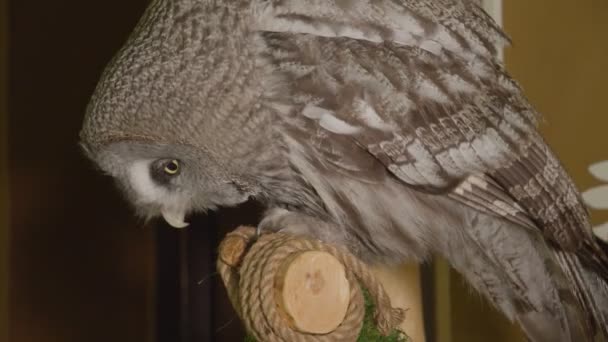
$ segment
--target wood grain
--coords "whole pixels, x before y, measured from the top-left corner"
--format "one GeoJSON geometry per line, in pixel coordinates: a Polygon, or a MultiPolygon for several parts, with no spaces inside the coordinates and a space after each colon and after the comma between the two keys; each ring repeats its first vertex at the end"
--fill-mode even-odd
{"type": "Polygon", "coordinates": [[[344,320],[350,300],[350,286],[343,265],[331,254],[324,252],[311,251],[299,254],[287,261],[277,274],[275,281],[279,306],[289,319],[294,328],[301,332],[315,334],[327,334],[336,329],[344,320]]]}

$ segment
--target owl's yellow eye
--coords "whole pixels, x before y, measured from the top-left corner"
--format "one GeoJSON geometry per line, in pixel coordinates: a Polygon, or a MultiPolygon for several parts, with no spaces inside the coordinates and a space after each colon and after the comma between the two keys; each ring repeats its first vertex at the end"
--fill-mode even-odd
{"type": "Polygon", "coordinates": [[[172,160],[165,164],[164,168],[164,172],[169,175],[177,175],[180,169],[179,161],[175,160],[172,160]]]}

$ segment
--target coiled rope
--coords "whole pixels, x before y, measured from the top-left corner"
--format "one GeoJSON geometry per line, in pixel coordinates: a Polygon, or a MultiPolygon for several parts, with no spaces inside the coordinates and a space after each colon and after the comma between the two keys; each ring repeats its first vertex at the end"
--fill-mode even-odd
{"type": "Polygon", "coordinates": [[[259,341],[278,342],[305,342],[356,341],[363,323],[365,307],[361,286],[366,288],[375,304],[374,320],[380,333],[387,335],[401,323],[405,316],[405,310],[392,308],[389,299],[382,286],[374,277],[365,264],[345,250],[313,240],[281,233],[265,234],[256,239],[255,228],[241,227],[227,235],[220,245],[220,252],[217,267],[227,289],[228,295],[235,309],[243,321],[247,330],[259,341]],[[325,334],[309,334],[296,330],[289,321],[285,314],[281,313],[275,297],[275,281],[277,273],[286,260],[292,255],[310,251],[317,251],[329,253],[337,259],[344,267],[350,287],[350,300],[345,318],[335,330],[325,334]]]}

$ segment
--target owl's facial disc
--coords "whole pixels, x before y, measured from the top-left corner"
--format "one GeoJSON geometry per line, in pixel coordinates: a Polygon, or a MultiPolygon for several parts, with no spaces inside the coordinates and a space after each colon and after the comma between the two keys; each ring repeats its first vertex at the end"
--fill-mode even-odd
{"type": "Polygon", "coordinates": [[[260,189],[253,178],[246,178],[231,165],[220,163],[209,153],[203,149],[180,144],[158,143],[124,140],[105,145],[100,149],[94,149],[83,146],[88,156],[107,174],[114,177],[121,189],[140,217],[148,219],[162,215],[167,223],[176,228],[183,228],[189,225],[185,222],[186,214],[202,213],[222,207],[233,207],[245,202],[259,193],[260,189]]]}
{"type": "Polygon", "coordinates": [[[176,159],[159,159],[157,160],[139,160],[134,162],[129,168],[128,172],[131,185],[135,191],[140,196],[138,200],[144,204],[152,204],[159,205],[162,216],[168,224],[176,228],[184,228],[189,225],[185,220],[187,207],[188,197],[178,186],[182,163],[176,159]]]}

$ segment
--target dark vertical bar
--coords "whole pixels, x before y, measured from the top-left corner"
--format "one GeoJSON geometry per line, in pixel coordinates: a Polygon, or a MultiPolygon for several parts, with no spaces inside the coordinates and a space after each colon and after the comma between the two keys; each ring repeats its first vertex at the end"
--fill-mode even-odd
{"type": "Polygon", "coordinates": [[[196,217],[191,222],[187,244],[188,253],[187,254],[188,276],[187,282],[188,290],[184,295],[187,296],[189,336],[189,341],[193,342],[206,341],[213,341],[213,333],[212,329],[213,325],[213,279],[215,275],[214,259],[215,243],[215,214],[212,213],[207,216],[196,217]]]}
{"type": "Polygon", "coordinates": [[[158,276],[157,297],[157,342],[199,342],[203,341],[226,342],[243,341],[245,335],[240,321],[231,306],[220,278],[217,273],[215,266],[219,241],[227,232],[242,224],[256,225],[260,210],[255,205],[249,204],[239,209],[227,209],[204,216],[196,216],[189,219],[191,224],[188,228],[180,230],[173,229],[162,223],[157,228],[157,272],[158,276]]]}
{"type": "Polygon", "coordinates": [[[180,332],[180,342],[186,342],[191,341],[191,328],[190,309],[191,305],[190,300],[190,269],[189,265],[190,259],[190,245],[191,228],[180,231],[179,236],[178,252],[179,286],[179,316],[180,320],[179,324],[180,332]]]}
{"type": "Polygon", "coordinates": [[[8,0],[0,0],[0,341],[7,341],[9,337],[8,330],[8,316],[9,296],[8,292],[9,276],[9,238],[8,179],[8,136],[7,124],[8,118],[8,73],[9,69],[8,64],[8,0]]]}
{"type": "Polygon", "coordinates": [[[179,230],[169,227],[165,223],[158,226],[157,267],[158,281],[157,292],[157,342],[190,342],[213,341],[213,299],[214,255],[216,240],[214,230],[214,215],[190,218],[190,227],[179,230]]]}
{"type": "Polygon", "coordinates": [[[181,324],[182,309],[180,276],[181,271],[180,254],[180,241],[185,235],[185,231],[179,231],[168,227],[164,224],[158,224],[156,228],[157,239],[156,256],[157,283],[156,290],[157,292],[156,299],[156,342],[174,342],[178,341],[183,342],[183,327],[181,324]]]}

